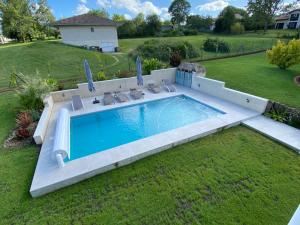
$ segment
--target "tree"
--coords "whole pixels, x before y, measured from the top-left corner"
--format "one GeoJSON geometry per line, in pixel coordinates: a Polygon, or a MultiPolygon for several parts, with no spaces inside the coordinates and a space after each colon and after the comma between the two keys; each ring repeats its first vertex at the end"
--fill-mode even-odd
{"type": "Polygon", "coordinates": [[[178,24],[176,25],[180,26],[180,24],[185,22],[188,15],[190,11],[191,6],[189,2],[186,0],[174,0],[171,4],[168,10],[171,16],[171,22],[174,24],[178,24]]]}
{"type": "Polygon", "coordinates": [[[34,32],[34,19],[31,12],[29,2],[28,0],[2,0],[0,3],[0,10],[2,13],[2,17],[3,31],[4,35],[10,38],[25,42],[26,38],[32,39],[34,32]]]}
{"type": "Polygon", "coordinates": [[[33,16],[36,23],[36,28],[39,33],[48,36],[50,36],[54,34],[54,30],[49,25],[55,21],[55,18],[52,13],[50,9],[47,4],[47,0],[38,0],[36,4],[32,4],[33,12],[33,16]]]}
{"type": "Polygon", "coordinates": [[[230,30],[231,26],[235,23],[236,19],[235,16],[235,12],[233,8],[234,7],[229,6],[223,9],[223,10],[218,17],[215,24],[215,28],[214,31],[217,32],[230,32],[230,30]]]}
{"type": "Polygon", "coordinates": [[[213,19],[210,17],[203,17],[199,15],[191,15],[187,17],[186,26],[190,29],[194,29],[199,31],[204,30],[209,30],[211,25],[213,24],[213,19]]]}
{"type": "Polygon", "coordinates": [[[145,17],[143,13],[141,13],[137,14],[137,15],[133,20],[134,24],[137,26],[138,26],[145,22],[145,17]]]}
{"type": "Polygon", "coordinates": [[[231,6],[226,6],[219,15],[216,21],[215,26],[215,32],[228,32],[228,34],[231,30],[231,26],[236,23],[239,23],[245,27],[250,27],[249,24],[249,16],[247,12],[245,10],[231,6]]]}
{"type": "Polygon", "coordinates": [[[88,13],[90,14],[99,16],[105,18],[109,18],[109,15],[107,11],[103,8],[101,9],[94,9],[89,11],[88,13]]]}
{"type": "Polygon", "coordinates": [[[126,38],[135,37],[137,32],[137,28],[133,21],[127,21],[122,24],[122,25],[118,27],[118,34],[119,38],[126,38]]]}
{"type": "Polygon", "coordinates": [[[161,27],[161,23],[159,17],[155,14],[151,15],[148,15],[146,18],[146,25],[144,33],[148,36],[151,35],[151,36],[155,35],[155,33],[159,32],[161,27]]]}
{"type": "Polygon", "coordinates": [[[300,63],[300,40],[294,40],[296,39],[289,41],[287,44],[283,42],[279,41],[278,41],[277,45],[272,47],[272,49],[267,51],[267,56],[269,60],[270,63],[273,64],[277,65],[280,69],[286,69],[291,66],[300,63]]]}
{"type": "Polygon", "coordinates": [[[249,0],[248,3],[247,9],[250,15],[251,14],[253,18],[253,22],[255,20],[257,25],[263,24],[264,26],[264,31],[268,30],[268,26],[272,20],[272,19],[275,14],[280,8],[281,4],[283,0],[249,0]]]}
{"type": "Polygon", "coordinates": [[[115,13],[112,17],[112,20],[116,22],[121,22],[126,21],[126,19],[124,15],[116,14],[115,13]]]}

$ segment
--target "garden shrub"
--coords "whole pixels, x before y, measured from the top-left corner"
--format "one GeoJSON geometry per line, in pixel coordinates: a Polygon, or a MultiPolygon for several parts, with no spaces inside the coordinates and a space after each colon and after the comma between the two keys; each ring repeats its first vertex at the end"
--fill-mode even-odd
{"type": "Polygon", "coordinates": [[[204,51],[211,52],[212,52],[229,53],[230,51],[229,45],[225,42],[221,40],[216,39],[212,39],[208,38],[209,39],[206,39],[203,45],[203,47],[204,51]]]}
{"type": "Polygon", "coordinates": [[[99,81],[103,81],[107,79],[105,74],[104,71],[101,71],[97,73],[96,80],[99,81]]]}
{"type": "Polygon", "coordinates": [[[278,41],[276,45],[272,47],[272,49],[267,51],[267,56],[270,63],[276,65],[281,69],[286,69],[293,65],[298,64],[300,63],[300,40],[293,39],[287,43],[281,42],[283,41],[278,41]]]}
{"type": "Polygon", "coordinates": [[[244,33],[245,29],[243,25],[241,23],[237,22],[238,23],[233,23],[235,24],[231,25],[230,29],[232,34],[240,34],[244,33]]]}
{"type": "Polygon", "coordinates": [[[143,63],[143,66],[144,74],[150,74],[152,70],[155,70],[164,68],[164,64],[162,62],[155,58],[150,58],[152,59],[145,59],[143,63]]]}
{"type": "Polygon", "coordinates": [[[178,52],[174,52],[171,54],[170,61],[170,65],[174,67],[178,67],[180,65],[181,61],[181,57],[179,53],[178,52]]]}
{"type": "Polygon", "coordinates": [[[138,55],[145,59],[148,59],[155,58],[161,61],[170,63],[169,62],[172,53],[174,52],[178,52],[183,59],[194,58],[199,56],[199,51],[192,45],[188,42],[182,41],[170,42],[159,40],[150,40],[148,41],[147,41],[143,44],[137,47],[137,48],[134,55],[138,55]]]}
{"type": "Polygon", "coordinates": [[[19,99],[20,106],[24,109],[35,110],[41,110],[43,107],[43,97],[47,94],[52,91],[57,90],[58,84],[57,86],[57,81],[54,79],[49,77],[45,79],[40,77],[38,73],[34,75],[28,76],[24,75],[21,73],[17,74],[12,74],[10,80],[10,85],[12,86],[16,86],[20,88],[17,92],[19,99]]]}

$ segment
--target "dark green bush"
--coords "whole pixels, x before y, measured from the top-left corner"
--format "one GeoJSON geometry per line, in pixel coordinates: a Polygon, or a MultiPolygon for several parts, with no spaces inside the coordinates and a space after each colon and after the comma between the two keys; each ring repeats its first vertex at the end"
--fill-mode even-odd
{"type": "Polygon", "coordinates": [[[230,51],[229,45],[225,42],[221,40],[216,39],[212,39],[208,38],[209,39],[206,39],[203,45],[204,52],[205,51],[212,52],[229,53],[230,51]]]}
{"type": "Polygon", "coordinates": [[[183,32],[185,36],[196,35],[198,35],[198,31],[195,29],[185,29],[183,32]]]}
{"type": "Polygon", "coordinates": [[[171,54],[170,61],[170,65],[174,67],[178,67],[180,65],[181,61],[181,57],[179,53],[178,52],[174,52],[171,54]]]}
{"type": "Polygon", "coordinates": [[[188,42],[180,41],[174,42],[170,42],[159,40],[149,40],[144,43],[137,48],[134,55],[138,55],[145,59],[155,58],[161,61],[170,63],[169,62],[170,58],[173,52],[178,52],[180,55],[182,59],[194,58],[199,56],[199,51],[192,45],[188,42]]]}

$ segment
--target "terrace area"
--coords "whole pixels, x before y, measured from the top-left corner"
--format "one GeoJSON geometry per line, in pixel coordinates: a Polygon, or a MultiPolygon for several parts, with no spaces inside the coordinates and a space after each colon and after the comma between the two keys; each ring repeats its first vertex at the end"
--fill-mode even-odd
{"type": "Polygon", "coordinates": [[[144,76],[145,83],[152,81],[160,85],[162,80],[167,79],[171,81],[176,88],[176,92],[168,92],[163,89],[158,93],[152,93],[146,88],[141,89],[144,93],[144,98],[137,100],[131,99],[127,102],[104,106],[101,104],[93,104],[93,100],[95,96],[99,99],[103,99],[103,93],[109,91],[120,91],[129,95],[129,89],[137,87],[135,78],[118,79],[107,81],[95,82],[96,93],[89,93],[88,88],[88,84],[78,84],[78,88],[59,92],[53,92],[46,100],[46,106],[35,135],[35,139],[42,147],[33,180],[31,186],[30,192],[33,197],[37,197],[96,175],[133,162],[140,159],[170,148],[216,132],[230,127],[235,126],[254,118],[258,118],[265,110],[268,100],[263,98],[240,92],[226,88],[224,82],[208,79],[194,73],[190,87],[186,87],[176,84],[176,68],[162,70],[152,71],[151,75],[144,76]],[[66,162],[64,167],[60,168],[57,161],[52,158],[56,127],[60,109],[65,108],[70,112],[70,118],[72,117],[134,105],[182,95],[186,96],[224,112],[224,114],[217,117],[194,123],[165,132],[161,133],[103,151],[80,158],[72,161],[66,162]],[[83,101],[84,109],[73,111],[71,103],[71,97],[77,94],[83,97],[83,101]]]}

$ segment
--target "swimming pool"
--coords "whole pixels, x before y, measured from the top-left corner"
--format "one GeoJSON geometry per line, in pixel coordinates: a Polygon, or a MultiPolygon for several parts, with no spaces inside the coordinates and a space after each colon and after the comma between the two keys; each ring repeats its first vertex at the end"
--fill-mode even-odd
{"type": "Polygon", "coordinates": [[[183,95],[137,104],[89,114],[71,117],[70,122],[70,160],[74,160],[85,156],[109,149],[157,134],[181,127],[186,125],[222,115],[225,113],[184,95],[183,95]]]}

